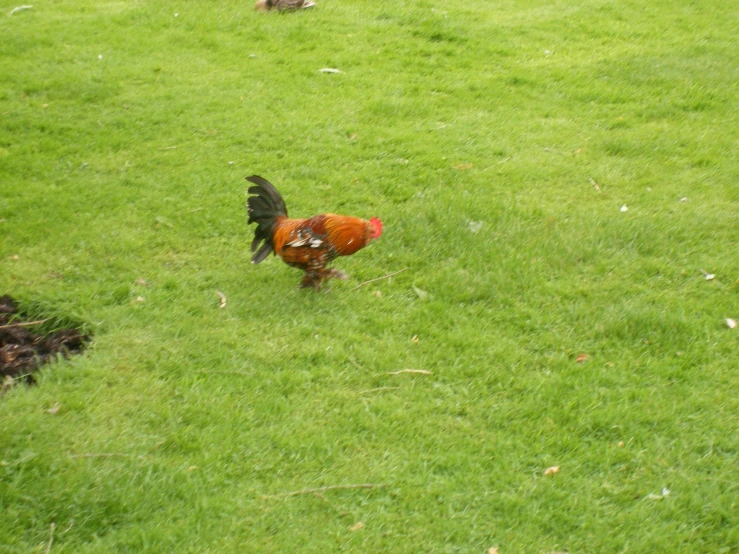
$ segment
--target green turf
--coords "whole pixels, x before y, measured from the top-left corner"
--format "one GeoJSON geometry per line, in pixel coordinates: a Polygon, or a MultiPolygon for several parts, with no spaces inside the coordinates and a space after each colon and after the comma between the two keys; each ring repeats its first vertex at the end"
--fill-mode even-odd
{"type": "Polygon", "coordinates": [[[320,0],[317,10],[287,15],[253,13],[251,1],[54,1],[8,15],[20,2],[0,0],[0,290],[21,300],[27,311],[82,323],[96,336],[86,355],[42,371],[38,388],[16,387],[0,399],[0,549],[4,552],[488,552],[736,552],[739,548],[738,329],[729,330],[725,318],[739,319],[739,55],[739,12],[731,2],[624,1],[411,2],[320,0]],[[296,290],[300,274],[272,257],[257,267],[249,263],[245,175],[264,175],[282,191],[292,216],[308,216],[327,211],[384,219],[383,239],[335,265],[354,279],[333,284],[330,294],[296,290]],[[369,483],[379,486],[281,497],[292,490],[369,483]],[[353,290],[360,282],[404,269],[403,274],[353,290]],[[432,374],[389,374],[412,367],[432,374]],[[227,296],[227,307],[218,309],[217,289],[227,296]]]}

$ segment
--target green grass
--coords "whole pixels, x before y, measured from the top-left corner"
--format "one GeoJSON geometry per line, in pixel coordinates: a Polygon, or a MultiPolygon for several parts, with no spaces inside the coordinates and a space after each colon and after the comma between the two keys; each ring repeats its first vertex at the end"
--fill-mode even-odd
{"type": "Polygon", "coordinates": [[[724,318],[739,318],[738,12],[730,2],[537,1],[467,2],[323,1],[310,13],[257,15],[246,1],[122,2],[81,0],[34,3],[33,9],[6,16],[18,2],[0,1],[0,289],[20,299],[28,311],[84,323],[96,336],[87,354],[41,371],[38,388],[17,387],[0,399],[0,551],[45,552],[54,523],[52,552],[485,552],[492,546],[510,552],[734,552],[739,550],[737,353],[739,329],[728,330],[724,318]],[[336,264],[354,277],[324,295],[296,289],[300,274],[273,258],[250,266],[244,177],[257,172],[279,187],[294,217],[329,211],[384,219],[385,235],[371,247],[336,264]],[[384,486],[284,497],[272,496],[307,488],[362,483],[384,486]],[[352,291],[358,283],[408,267],[399,276],[352,291]],[[431,375],[387,374],[404,368],[427,369],[431,375]],[[216,289],[227,295],[228,306],[219,310],[216,289]]]}

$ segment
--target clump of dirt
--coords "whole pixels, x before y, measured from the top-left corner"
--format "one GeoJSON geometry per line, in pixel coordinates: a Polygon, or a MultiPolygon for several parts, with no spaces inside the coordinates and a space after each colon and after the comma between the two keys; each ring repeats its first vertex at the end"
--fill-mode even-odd
{"type": "Polygon", "coordinates": [[[81,352],[89,341],[89,337],[78,329],[73,328],[57,330],[47,334],[32,332],[33,329],[50,320],[27,321],[19,313],[17,304],[9,295],[0,296],[0,392],[11,386],[17,381],[33,384],[36,382],[32,373],[44,364],[54,360],[60,355],[66,358],[71,354],[81,352]]]}

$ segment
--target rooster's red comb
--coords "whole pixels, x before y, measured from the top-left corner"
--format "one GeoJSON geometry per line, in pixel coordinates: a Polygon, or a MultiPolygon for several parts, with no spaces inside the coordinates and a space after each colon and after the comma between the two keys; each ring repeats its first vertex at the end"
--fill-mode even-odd
{"type": "Polygon", "coordinates": [[[371,238],[377,238],[381,236],[383,229],[383,225],[379,218],[374,217],[369,220],[372,227],[371,238]]]}

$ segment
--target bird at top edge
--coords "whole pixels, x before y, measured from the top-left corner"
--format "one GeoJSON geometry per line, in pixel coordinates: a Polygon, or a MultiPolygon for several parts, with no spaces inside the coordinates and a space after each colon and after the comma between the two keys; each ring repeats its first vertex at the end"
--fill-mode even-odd
{"type": "Polygon", "coordinates": [[[258,0],[255,5],[255,10],[260,11],[268,11],[273,10],[282,11],[286,11],[310,8],[316,5],[315,2],[308,0],[258,0]]]}

